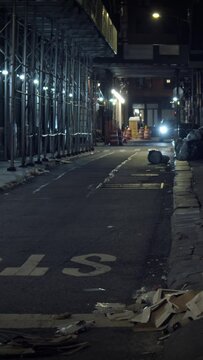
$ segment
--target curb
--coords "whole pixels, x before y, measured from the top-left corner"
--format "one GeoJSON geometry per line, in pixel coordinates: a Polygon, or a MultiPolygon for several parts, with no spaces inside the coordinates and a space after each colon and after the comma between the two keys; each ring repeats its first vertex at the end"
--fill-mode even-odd
{"type": "MultiPolygon", "coordinates": [[[[81,153],[76,155],[68,156],[63,157],[59,159],[55,158],[54,159],[50,158],[48,162],[43,162],[42,160],[42,164],[36,164],[32,167],[28,168],[25,167],[24,169],[16,165],[17,171],[12,173],[11,172],[7,172],[7,168],[3,174],[2,175],[6,180],[2,183],[4,184],[0,184],[0,193],[18,186],[28,181],[34,177],[37,176],[42,175],[50,171],[58,166],[62,164],[67,164],[73,160],[77,160],[79,158],[88,156],[92,154],[92,151],[87,151],[89,152],[81,153]],[[7,179],[10,178],[10,180],[7,179]]],[[[94,149],[94,153],[98,151],[97,150],[95,151],[94,149]]]]}
{"type": "Polygon", "coordinates": [[[188,161],[181,161],[175,160],[175,174],[173,192],[173,214],[171,218],[171,223],[172,241],[171,250],[169,258],[169,271],[167,284],[169,288],[178,289],[182,288],[187,289],[202,289],[203,285],[203,269],[202,265],[203,253],[203,244],[202,240],[203,232],[202,222],[200,216],[200,205],[197,197],[193,189],[193,175],[190,167],[188,161]]]}

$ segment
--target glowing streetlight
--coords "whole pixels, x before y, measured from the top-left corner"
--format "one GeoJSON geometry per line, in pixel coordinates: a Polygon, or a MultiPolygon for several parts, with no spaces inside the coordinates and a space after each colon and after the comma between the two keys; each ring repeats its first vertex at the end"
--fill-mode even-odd
{"type": "Polygon", "coordinates": [[[33,82],[36,86],[37,85],[39,84],[39,80],[38,79],[34,79],[33,82]]]}
{"type": "Polygon", "coordinates": [[[21,73],[23,74],[17,74],[17,77],[19,77],[19,79],[23,81],[24,79],[25,81],[25,74],[21,73]]]}
{"type": "Polygon", "coordinates": [[[153,12],[152,14],[152,18],[157,20],[157,18],[158,20],[161,16],[159,12],[153,12]]]}
{"type": "Polygon", "coordinates": [[[126,103],[125,102],[125,99],[114,89],[112,89],[111,92],[120,102],[122,104],[126,103]]]}
{"type": "Polygon", "coordinates": [[[3,71],[2,69],[2,75],[6,76],[7,74],[8,76],[8,70],[4,69],[3,71]]]}

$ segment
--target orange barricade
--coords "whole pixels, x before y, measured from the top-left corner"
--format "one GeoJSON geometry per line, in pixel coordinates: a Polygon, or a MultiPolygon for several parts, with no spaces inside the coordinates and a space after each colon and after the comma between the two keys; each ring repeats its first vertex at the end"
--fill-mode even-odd
{"type": "Polygon", "coordinates": [[[142,127],[140,127],[138,134],[138,138],[141,139],[145,138],[144,137],[144,128],[142,127]]]}

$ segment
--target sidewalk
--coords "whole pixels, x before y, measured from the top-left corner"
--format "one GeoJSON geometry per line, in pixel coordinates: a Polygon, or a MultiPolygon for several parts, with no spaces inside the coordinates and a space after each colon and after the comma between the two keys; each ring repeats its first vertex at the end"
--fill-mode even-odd
{"type": "MultiPolygon", "coordinates": [[[[202,208],[203,200],[203,160],[189,162],[175,160],[175,175],[173,193],[174,212],[171,219],[172,231],[172,244],[171,251],[169,259],[168,288],[182,289],[180,288],[203,290],[203,212],[202,208]]],[[[203,319],[199,319],[194,321],[172,333],[166,341],[164,345],[164,360],[203,360],[203,319]]]]}
{"type": "MultiPolygon", "coordinates": [[[[50,157],[52,156],[47,155],[48,162],[43,162],[43,160],[41,164],[34,164],[34,166],[21,167],[21,160],[15,160],[15,171],[10,171],[6,170],[10,167],[10,161],[0,161],[0,191],[4,191],[8,189],[8,190],[14,187],[24,183],[35,176],[40,175],[47,171],[49,171],[54,167],[55,167],[61,163],[67,163],[70,161],[79,157],[83,157],[91,155],[93,151],[88,151],[90,152],[81,153],[77,155],[72,155],[68,157],[61,157],[61,159],[54,159],[50,157]]],[[[37,160],[34,156],[33,163],[37,160]]]]}

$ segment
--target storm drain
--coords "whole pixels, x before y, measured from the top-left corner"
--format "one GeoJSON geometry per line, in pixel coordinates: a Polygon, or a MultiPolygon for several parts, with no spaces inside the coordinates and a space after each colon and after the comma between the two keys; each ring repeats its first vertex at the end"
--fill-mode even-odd
{"type": "Polygon", "coordinates": [[[148,190],[163,189],[164,187],[164,183],[134,183],[118,184],[114,184],[104,183],[101,188],[108,189],[121,189],[134,190],[132,189],[139,190],[144,190],[142,189],[148,190]]]}

